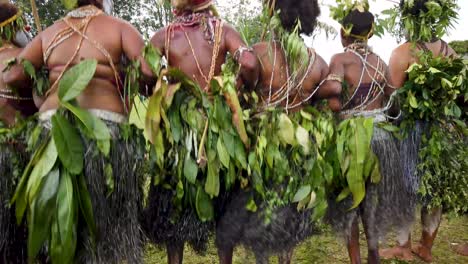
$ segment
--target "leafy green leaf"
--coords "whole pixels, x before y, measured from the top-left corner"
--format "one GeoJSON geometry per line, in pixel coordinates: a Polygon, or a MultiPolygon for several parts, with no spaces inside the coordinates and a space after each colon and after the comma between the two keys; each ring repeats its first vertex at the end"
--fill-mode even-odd
{"type": "Polygon", "coordinates": [[[88,111],[75,106],[67,102],[62,105],[72,112],[83,124],[87,130],[89,134],[93,136],[97,140],[110,140],[111,138],[110,132],[106,124],[100,119],[92,114],[88,111]]]}
{"type": "Polygon", "coordinates": [[[57,206],[57,222],[61,245],[61,251],[54,260],[58,263],[69,263],[73,262],[77,243],[77,234],[76,230],[77,226],[76,205],[74,195],[74,191],[72,177],[67,171],[63,171],[60,179],[60,183],[58,189],[56,204],[57,206]]]}
{"type": "Polygon", "coordinates": [[[97,60],[84,60],[67,71],[63,76],[59,83],[59,90],[58,95],[61,102],[67,102],[75,98],[83,92],[86,88],[91,80],[94,76],[97,66],[97,60]]]}
{"type": "Polygon", "coordinates": [[[208,172],[206,181],[205,186],[205,192],[212,197],[215,197],[219,195],[220,187],[219,172],[220,168],[219,167],[219,163],[217,159],[217,156],[215,151],[210,149],[209,151],[208,149],[208,172]]]}
{"type": "Polygon", "coordinates": [[[296,193],[293,199],[293,201],[294,203],[299,202],[305,199],[311,192],[311,186],[309,185],[304,185],[306,186],[301,186],[299,190],[296,193]]]}
{"type": "Polygon", "coordinates": [[[218,156],[223,166],[227,169],[229,169],[230,159],[230,158],[229,154],[224,145],[221,138],[218,138],[217,144],[217,148],[218,156]]]}
{"type": "Polygon", "coordinates": [[[196,207],[197,213],[201,221],[205,222],[213,219],[214,217],[214,209],[210,197],[205,193],[203,189],[199,186],[197,191],[196,198],[196,207]]]}
{"type": "Polygon", "coordinates": [[[280,139],[283,143],[291,145],[294,144],[294,127],[291,121],[287,115],[283,113],[279,116],[279,128],[278,135],[280,139]]]}
{"type": "Polygon", "coordinates": [[[43,178],[51,171],[58,157],[58,155],[54,140],[52,137],[44,151],[40,157],[37,163],[32,170],[27,185],[27,192],[29,203],[32,203],[34,199],[39,188],[43,178]]]}
{"type": "Polygon", "coordinates": [[[310,139],[307,130],[300,126],[297,127],[295,135],[297,141],[303,148],[304,153],[307,154],[310,152],[310,139]]]}
{"type": "Polygon", "coordinates": [[[84,149],[82,141],[79,133],[77,129],[71,125],[69,121],[64,117],[58,114],[57,114],[52,117],[52,135],[58,152],[58,156],[60,159],[64,167],[71,173],[76,175],[81,173],[83,169],[84,165],[84,149]]]}
{"type": "Polygon", "coordinates": [[[196,182],[198,171],[198,167],[196,163],[189,154],[187,154],[184,164],[184,175],[187,180],[192,184],[195,184],[196,182]]]}
{"type": "Polygon", "coordinates": [[[29,222],[28,249],[28,256],[30,260],[33,260],[43,245],[50,233],[50,226],[55,212],[56,197],[59,184],[60,173],[58,169],[55,169],[46,176],[37,196],[31,203],[31,214],[29,222]]]}
{"type": "Polygon", "coordinates": [[[79,200],[80,210],[82,215],[85,220],[92,239],[94,239],[96,235],[96,229],[97,231],[96,225],[94,220],[94,216],[92,204],[91,199],[84,176],[82,174],[77,176],[77,185],[79,200]]]}

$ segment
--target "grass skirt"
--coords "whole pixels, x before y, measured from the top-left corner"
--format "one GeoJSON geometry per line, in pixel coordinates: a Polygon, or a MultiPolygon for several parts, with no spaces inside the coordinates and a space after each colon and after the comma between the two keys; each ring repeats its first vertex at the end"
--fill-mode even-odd
{"type": "Polygon", "coordinates": [[[142,170],[143,158],[143,152],[138,145],[133,142],[122,139],[120,125],[115,123],[106,122],[112,134],[110,153],[108,157],[101,156],[94,142],[85,141],[85,164],[84,175],[87,182],[87,187],[92,201],[94,217],[97,227],[96,242],[94,247],[86,230],[80,234],[83,243],[79,243],[77,256],[80,263],[142,263],[143,249],[142,231],[138,219],[141,208],[142,195],[140,174],[142,170]],[[112,167],[114,183],[113,191],[109,194],[109,189],[106,183],[105,170],[106,162],[109,162],[112,167]]]}
{"type": "Polygon", "coordinates": [[[14,175],[15,165],[20,167],[16,168],[22,170],[28,161],[24,150],[20,144],[13,144],[4,142],[0,144],[0,263],[6,263],[10,264],[21,263],[27,263],[27,229],[25,224],[18,226],[17,224],[14,207],[10,208],[9,203],[10,198],[13,196],[16,186],[14,175]]]}
{"type": "Polygon", "coordinates": [[[414,196],[412,191],[403,172],[400,160],[399,149],[391,133],[375,126],[371,144],[372,149],[379,159],[382,179],[379,183],[375,184],[368,182],[366,186],[366,194],[365,198],[358,208],[350,210],[353,198],[349,197],[343,201],[336,203],[336,197],[331,196],[329,200],[329,206],[326,217],[327,222],[331,224],[334,230],[349,239],[352,223],[358,215],[368,224],[369,232],[375,237],[383,237],[392,228],[399,228],[412,223],[414,216],[415,205],[414,196]]]}
{"type": "Polygon", "coordinates": [[[216,233],[216,247],[223,249],[233,248],[238,244],[242,244],[253,251],[255,253],[257,260],[266,258],[271,255],[285,252],[291,250],[298,244],[313,234],[314,228],[311,218],[312,210],[299,212],[295,206],[291,205],[278,208],[273,213],[271,223],[265,224],[265,217],[261,205],[258,211],[254,213],[249,211],[245,208],[252,194],[251,192],[241,190],[237,192],[234,192],[224,208],[223,213],[217,224],[216,233]]]}
{"type": "Polygon", "coordinates": [[[142,217],[142,225],[146,235],[153,244],[160,245],[182,245],[188,242],[197,253],[204,253],[207,249],[208,242],[214,228],[214,222],[202,222],[198,217],[197,213],[190,206],[184,209],[179,216],[177,210],[174,206],[173,199],[176,195],[173,190],[169,190],[162,187],[151,184],[148,201],[148,205],[143,212],[142,217]]]}

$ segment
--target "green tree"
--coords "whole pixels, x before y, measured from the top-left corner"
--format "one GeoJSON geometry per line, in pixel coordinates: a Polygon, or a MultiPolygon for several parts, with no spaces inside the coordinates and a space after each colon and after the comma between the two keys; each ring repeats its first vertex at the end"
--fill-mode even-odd
{"type": "Polygon", "coordinates": [[[464,40],[466,41],[453,41],[448,44],[454,49],[457,54],[464,55],[468,55],[468,40],[464,40]]]}
{"type": "MultiPolygon", "coordinates": [[[[167,24],[172,18],[170,2],[165,1],[161,4],[159,0],[114,0],[114,15],[128,21],[137,27],[143,34],[148,35],[167,24]]],[[[64,16],[68,12],[64,9],[60,0],[36,0],[36,3],[41,21],[42,27],[45,28],[53,24],[57,20],[64,16]]],[[[33,33],[37,32],[31,10],[30,0],[12,0],[12,2],[21,7],[29,24],[33,27],[33,33]]]]}

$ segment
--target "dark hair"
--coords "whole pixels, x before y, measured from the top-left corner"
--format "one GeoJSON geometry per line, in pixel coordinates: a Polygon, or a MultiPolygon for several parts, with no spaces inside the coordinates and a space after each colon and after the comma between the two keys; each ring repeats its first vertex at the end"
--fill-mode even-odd
{"type": "Polygon", "coordinates": [[[101,2],[97,0],[78,0],[78,7],[89,5],[93,5],[101,9],[103,8],[102,2],[101,2]]]}
{"type": "Polygon", "coordinates": [[[374,20],[374,15],[368,11],[362,12],[356,9],[355,9],[349,13],[343,20],[343,25],[346,29],[348,26],[352,26],[351,33],[352,34],[360,36],[367,36],[371,31],[373,26],[374,20]]]}
{"type": "MultiPolygon", "coordinates": [[[[416,16],[420,14],[420,13],[424,13],[428,11],[428,10],[425,4],[431,0],[414,0],[414,4],[411,8],[407,9],[404,8],[404,6],[406,2],[406,0],[401,0],[400,3],[400,8],[402,11],[403,15],[410,14],[416,16]]],[[[440,4],[441,2],[441,0],[436,0],[434,1],[440,4]]]]}
{"type": "Polygon", "coordinates": [[[10,3],[1,3],[0,6],[0,23],[5,21],[9,19],[18,13],[18,11],[19,11],[17,7],[10,3]]]}
{"type": "Polygon", "coordinates": [[[288,0],[276,0],[275,10],[280,10],[280,17],[283,27],[287,30],[291,30],[295,27],[298,20],[300,21],[301,26],[300,33],[311,34],[314,30],[317,23],[317,18],[320,14],[320,8],[317,0],[298,0],[294,1],[288,0]]]}

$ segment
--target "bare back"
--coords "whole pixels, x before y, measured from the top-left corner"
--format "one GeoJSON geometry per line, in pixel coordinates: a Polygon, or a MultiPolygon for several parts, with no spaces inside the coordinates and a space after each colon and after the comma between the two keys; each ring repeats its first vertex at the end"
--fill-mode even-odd
{"type": "Polygon", "coordinates": [[[387,83],[387,72],[388,68],[384,61],[374,53],[370,53],[367,57],[358,55],[349,51],[335,55],[331,60],[330,67],[330,73],[341,76],[347,88],[342,91],[342,97],[348,98],[349,102],[342,102],[344,109],[355,107],[362,103],[362,110],[370,110],[382,108],[385,96],[385,93],[380,91],[388,90],[387,83]],[[365,90],[372,89],[373,86],[380,94],[367,103],[363,103],[368,94],[365,90]],[[375,85],[379,86],[381,87],[375,87],[375,85]]]}
{"type": "Polygon", "coordinates": [[[98,63],[96,72],[87,89],[77,97],[78,104],[82,107],[88,109],[92,108],[106,110],[118,113],[126,113],[119,77],[119,65],[123,56],[133,60],[139,58],[144,45],[143,39],[136,29],[125,21],[100,13],[91,18],[87,26],[83,26],[87,18],[78,18],[66,17],[48,28],[37,36],[30,45],[26,47],[19,57],[31,61],[36,68],[46,66],[49,70],[49,79],[52,86],[50,91],[40,109],[41,112],[59,107],[57,92],[57,81],[62,73],[66,70],[65,66],[69,64],[69,68],[83,60],[90,59],[96,59],[98,63]],[[70,34],[65,36],[64,32],[70,34]]]}
{"type": "MultiPolygon", "coordinates": [[[[196,25],[187,26],[179,24],[172,24],[156,32],[150,42],[167,57],[170,66],[181,70],[199,84],[201,88],[208,88],[208,83],[211,78],[220,74],[222,65],[225,61],[228,52],[234,55],[241,49],[246,47],[239,34],[230,26],[224,23],[219,19],[215,19],[213,24],[214,30],[212,40],[205,35],[207,34],[200,24],[196,25]]],[[[255,82],[257,77],[257,62],[253,54],[249,52],[242,52],[236,60],[241,66],[241,77],[247,85],[255,82]]]]}
{"type": "MultiPolygon", "coordinates": [[[[279,43],[275,42],[262,42],[254,45],[253,49],[259,60],[261,68],[258,88],[264,102],[268,102],[270,95],[272,100],[276,100],[275,95],[280,90],[288,85],[288,81],[290,74],[285,54],[279,43]]],[[[303,75],[298,78],[297,82],[301,86],[290,95],[291,100],[290,105],[298,107],[307,101],[311,99],[310,97],[315,91],[320,82],[328,75],[328,66],[322,58],[312,50],[310,50],[310,55],[311,61],[310,65],[306,65],[307,69],[303,75]]],[[[283,101],[280,105],[285,106],[287,102],[283,101]]]]}

